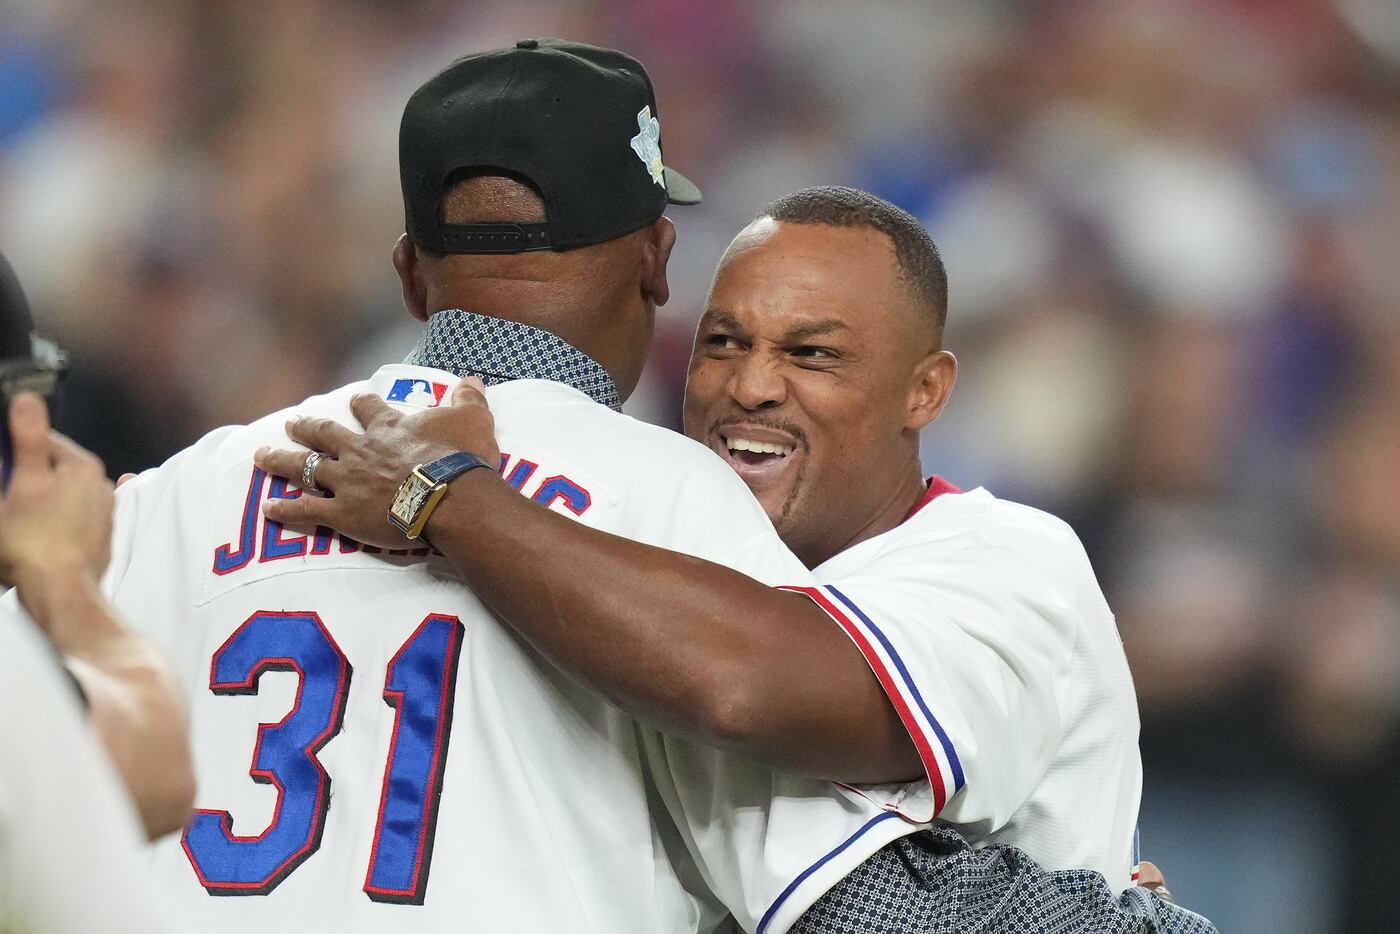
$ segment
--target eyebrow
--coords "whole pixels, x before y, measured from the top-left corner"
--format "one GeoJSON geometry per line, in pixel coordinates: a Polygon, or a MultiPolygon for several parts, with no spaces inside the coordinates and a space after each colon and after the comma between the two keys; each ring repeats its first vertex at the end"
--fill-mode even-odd
{"type": "Polygon", "coordinates": [[[712,326],[718,326],[738,330],[740,327],[738,320],[731,314],[725,311],[719,310],[708,310],[704,313],[703,321],[712,326]]]}
{"type": "MultiPolygon", "coordinates": [[[[799,341],[840,331],[850,331],[849,326],[838,319],[827,319],[796,325],[784,334],[784,341],[799,341]]],[[[709,326],[727,328],[732,330],[741,331],[743,327],[735,316],[726,311],[717,309],[705,312],[704,319],[709,326]]]]}
{"type": "Polygon", "coordinates": [[[832,333],[838,331],[850,331],[849,327],[839,320],[829,319],[800,325],[787,332],[787,339],[792,340],[803,340],[832,333]]]}

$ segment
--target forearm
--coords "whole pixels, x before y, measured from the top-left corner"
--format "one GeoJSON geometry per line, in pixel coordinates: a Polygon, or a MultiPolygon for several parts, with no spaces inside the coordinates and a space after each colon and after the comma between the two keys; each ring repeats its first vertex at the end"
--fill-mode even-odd
{"type": "Polygon", "coordinates": [[[151,839],[179,829],[188,821],[194,793],[193,769],[187,742],[185,714],[168,667],[156,651],[122,626],[90,577],[80,574],[56,574],[43,581],[21,583],[21,596],[27,608],[63,655],[86,697],[94,729],[133,801],[151,839]]]}
{"type": "Polygon", "coordinates": [[[548,658],[635,717],[663,729],[737,751],[775,767],[853,783],[908,779],[922,772],[911,742],[862,658],[842,632],[803,596],[773,589],[723,566],[598,531],[531,503],[484,470],[459,479],[428,524],[427,534],[488,606],[548,658]]]}
{"type": "MultiPolygon", "coordinates": [[[[834,622],[804,596],[769,588],[728,568],[599,532],[525,499],[489,470],[472,470],[454,480],[425,527],[426,538],[448,557],[487,606],[562,670],[643,722],[746,754],[773,767],[853,783],[896,781],[924,774],[913,742],[861,653],[834,622]]],[[[496,459],[491,418],[479,390],[463,382],[454,392],[453,405],[412,416],[399,415],[373,394],[356,395],[350,406],[366,431],[358,435],[324,418],[292,420],[286,428],[293,439],[327,455],[316,469],[317,484],[334,495],[265,502],[264,516],[303,531],[322,525],[382,547],[404,542],[384,515],[409,470],[454,451],[473,451],[490,463],[496,459]]],[[[304,451],[261,449],[254,458],[259,467],[281,477],[297,479],[308,461],[304,451]]]]}

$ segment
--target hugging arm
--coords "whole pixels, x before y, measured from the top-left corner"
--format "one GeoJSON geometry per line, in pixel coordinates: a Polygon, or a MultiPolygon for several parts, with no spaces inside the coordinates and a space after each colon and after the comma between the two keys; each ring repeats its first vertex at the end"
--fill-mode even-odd
{"type": "MultiPolygon", "coordinates": [[[[557,665],[642,721],[743,754],[773,767],[853,784],[900,781],[921,777],[923,769],[911,739],[861,654],[823,611],[803,595],[771,588],[727,567],[594,530],[525,499],[492,471],[477,469],[457,478],[426,526],[425,535],[454,565],[485,604],[557,665]]],[[[266,515],[296,529],[324,526],[371,544],[402,548],[406,540],[385,518],[390,501],[411,468],[461,449],[498,464],[492,418],[480,391],[463,384],[454,395],[454,406],[412,415],[400,415],[374,396],[358,396],[351,405],[367,431],[361,435],[325,420],[298,420],[287,427],[293,438],[327,455],[317,468],[316,482],[335,496],[269,501],[266,515]]],[[[305,451],[260,451],[256,462],[270,472],[299,482],[305,451]]]]}

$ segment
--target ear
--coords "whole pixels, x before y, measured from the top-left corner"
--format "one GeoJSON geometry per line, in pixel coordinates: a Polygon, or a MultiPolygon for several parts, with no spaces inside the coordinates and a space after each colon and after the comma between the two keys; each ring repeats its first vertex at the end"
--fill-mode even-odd
{"type": "Polygon", "coordinates": [[[392,261],[400,280],[405,307],[413,318],[426,322],[429,316],[426,288],[419,278],[419,256],[415,246],[405,233],[400,236],[392,251],[392,261]]]}
{"type": "Polygon", "coordinates": [[[669,285],[667,277],[667,269],[671,253],[676,241],[676,232],[674,224],[669,218],[662,216],[650,228],[644,245],[641,287],[644,294],[649,295],[657,306],[665,305],[669,298],[669,285]]]}
{"type": "Polygon", "coordinates": [[[914,381],[910,389],[908,409],[904,428],[916,431],[935,420],[941,412],[949,397],[956,381],[957,361],[951,352],[939,350],[930,353],[920,361],[914,372],[914,381]]]}

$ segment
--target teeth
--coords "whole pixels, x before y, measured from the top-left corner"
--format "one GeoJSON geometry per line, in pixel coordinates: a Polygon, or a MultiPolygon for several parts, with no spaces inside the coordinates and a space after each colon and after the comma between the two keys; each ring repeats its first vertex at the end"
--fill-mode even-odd
{"type": "Polygon", "coordinates": [[[726,444],[730,451],[746,451],[764,454],[773,454],[783,457],[789,456],[794,450],[794,446],[755,441],[741,438],[725,438],[726,444]]]}

